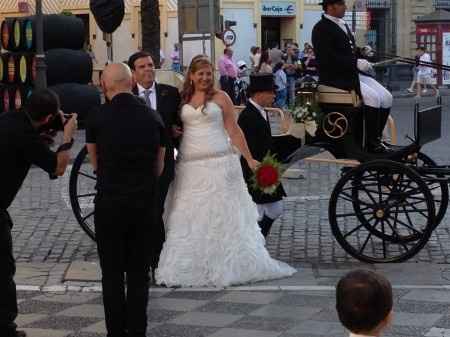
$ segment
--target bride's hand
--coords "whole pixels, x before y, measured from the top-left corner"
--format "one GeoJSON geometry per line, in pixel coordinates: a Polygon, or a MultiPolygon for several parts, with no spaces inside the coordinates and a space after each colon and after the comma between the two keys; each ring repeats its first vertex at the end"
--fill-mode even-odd
{"type": "Polygon", "coordinates": [[[260,164],[260,162],[252,158],[249,160],[247,160],[247,163],[249,167],[253,172],[256,171],[256,170],[260,164]]]}

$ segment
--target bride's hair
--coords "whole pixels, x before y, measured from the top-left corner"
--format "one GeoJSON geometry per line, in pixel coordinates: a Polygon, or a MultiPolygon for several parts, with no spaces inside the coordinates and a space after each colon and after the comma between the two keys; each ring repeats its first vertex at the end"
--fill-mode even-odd
{"type": "MultiPolygon", "coordinates": [[[[191,79],[190,80],[190,75],[193,74],[203,67],[209,66],[213,72],[214,68],[208,57],[205,55],[196,55],[192,60],[188,69],[184,84],[183,83],[183,88],[181,92],[182,103],[186,104],[190,102],[195,92],[195,87],[191,79]]],[[[212,100],[213,96],[218,92],[214,87],[214,74],[213,76],[213,80],[210,87],[206,89],[205,96],[205,100],[203,106],[203,112],[206,107],[206,103],[212,100]]]]}

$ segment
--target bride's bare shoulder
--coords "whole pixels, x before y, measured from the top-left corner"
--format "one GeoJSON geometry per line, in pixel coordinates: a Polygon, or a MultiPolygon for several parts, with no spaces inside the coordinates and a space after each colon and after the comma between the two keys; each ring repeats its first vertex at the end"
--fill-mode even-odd
{"type": "Polygon", "coordinates": [[[219,89],[213,97],[213,100],[217,102],[221,107],[224,107],[228,105],[233,105],[232,101],[228,94],[224,91],[220,90],[219,89]]]}

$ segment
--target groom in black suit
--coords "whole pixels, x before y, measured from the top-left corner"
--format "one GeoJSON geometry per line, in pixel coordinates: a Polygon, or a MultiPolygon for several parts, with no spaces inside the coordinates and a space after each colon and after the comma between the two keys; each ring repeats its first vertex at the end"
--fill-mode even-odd
{"type": "Polygon", "coordinates": [[[158,265],[159,257],[165,238],[165,230],[162,216],[164,211],[164,204],[170,184],[174,178],[175,170],[174,148],[178,146],[179,139],[182,133],[181,122],[179,115],[179,108],[181,100],[179,92],[177,88],[167,85],[156,83],[155,78],[155,67],[151,54],[141,51],[129,56],[128,64],[132,70],[136,84],[133,88],[133,93],[143,99],[150,108],[157,111],[165,124],[165,128],[167,141],[165,157],[164,170],[159,180],[159,225],[153,236],[152,249],[151,266],[154,272],[158,265]]]}
{"type": "MultiPolygon", "coordinates": [[[[269,151],[277,156],[278,160],[284,161],[297,149],[301,146],[301,141],[289,135],[278,137],[272,137],[270,123],[269,115],[263,107],[271,107],[275,97],[276,86],[274,82],[273,74],[269,73],[265,74],[256,74],[250,76],[250,84],[248,91],[250,98],[245,109],[239,115],[238,123],[244,134],[249,148],[252,155],[255,160],[262,161],[269,151]]],[[[258,223],[261,229],[262,234],[267,237],[273,223],[283,212],[282,198],[287,196],[281,183],[275,192],[269,195],[255,190],[251,187],[253,172],[248,166],[245,160],[241,157],[241,163],[244,177],[253,200],[257,205],[260,219],[258,223]]]]}

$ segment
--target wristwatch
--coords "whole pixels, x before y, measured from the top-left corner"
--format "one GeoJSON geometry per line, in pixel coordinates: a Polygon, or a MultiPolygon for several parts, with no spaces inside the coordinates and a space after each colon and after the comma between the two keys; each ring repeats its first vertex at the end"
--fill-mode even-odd
{"type": "Polygon", "coordinates": [[[64,143],[63,144],[59,146],[56,152],[57,153],[64,151],[70,150],[72,147],[74,143],[74,139],[72,138],[70,142],[64,143]]]}

